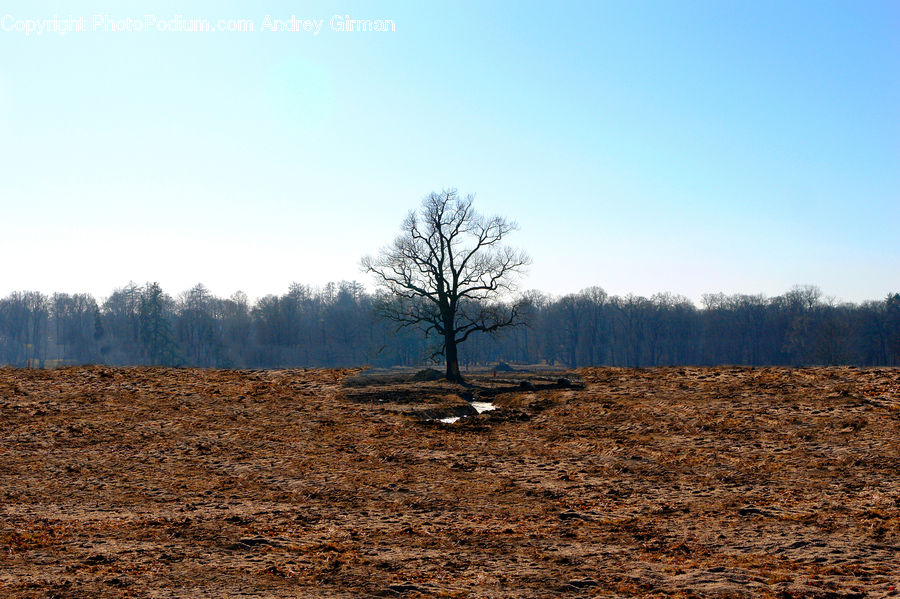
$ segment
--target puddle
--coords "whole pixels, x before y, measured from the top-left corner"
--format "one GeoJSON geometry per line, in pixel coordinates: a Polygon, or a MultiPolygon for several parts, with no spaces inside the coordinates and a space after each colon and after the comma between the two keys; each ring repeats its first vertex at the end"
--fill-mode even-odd
{"type": "MultiPolygon", "coordinates": [[[[479,414],[485,412],[493,410],[497,408],[497,406],[491,402],[477,402],[473,401],[470,404],[479,414]]],[[[440,422],[450,424],[454,423],[463,417],[458,416],[439,419],[440,422]]]]}
{"type": "Polygon", "coordinates": [[[497,406],[491,402],[476,402],[471,402],[472,407],[474,407],[478,413],[486,412],[487,411],[491,411],[497,408],[497,406]]]}

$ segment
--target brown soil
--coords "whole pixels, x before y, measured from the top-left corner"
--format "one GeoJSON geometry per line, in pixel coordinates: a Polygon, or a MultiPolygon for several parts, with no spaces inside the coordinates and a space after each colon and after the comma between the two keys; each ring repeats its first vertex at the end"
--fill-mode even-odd
{"type": "Polygon", "coordinates": [[[522,372],[478,379],[472,388],[441,383],[367,380],[355,371],[228,371],[88,367],[50,371],[0,370],[0,597],[500,597],[609,596],[756,597],[883,597],[900,595],[900,370],[695,368],[642,370],[586,369],[566,388],[549,376],[530,378],[531,388],[518,387],[522,372]],[[426,418],[469,412],[465,398],[495,401],[501,408],[446,425],[426,418]]]}

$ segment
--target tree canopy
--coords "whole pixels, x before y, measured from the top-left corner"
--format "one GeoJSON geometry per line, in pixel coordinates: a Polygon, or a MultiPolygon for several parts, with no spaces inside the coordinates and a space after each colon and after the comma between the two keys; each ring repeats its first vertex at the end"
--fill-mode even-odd
{"type": "Polygon", "coordinates": [[[516,224],[500,216],[484,217],[473,209],[474,196],[460,197],[455,188],[427,195],[418,212],[411,210],[401,225],[401,234],[375,257],[368,256],[362,259],[362,270],[373,275],[381,288],[387,292],[379,308],[382,313],[401,327],[419,326],[427,336],[434,334],[441,340],[438,352],[446,358],[446,378],[461,383],[457,345],[465,341],[474,333],[491,333],[523,322],[521,304],[510,300],[516,281],[530,262],[527,254],[503,244],[505,238],[518,228],[516,224]]]}

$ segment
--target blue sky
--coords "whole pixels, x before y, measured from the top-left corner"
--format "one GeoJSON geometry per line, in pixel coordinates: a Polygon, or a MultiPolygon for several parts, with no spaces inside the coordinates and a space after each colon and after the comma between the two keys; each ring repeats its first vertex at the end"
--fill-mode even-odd
{"type": "Polygon", "coordinates": [[[795,284],[813,284],[843,300],[878,299],[900,287],[900,4],[893,2],[497,2],[470,1],[362,2],[310,0],[301,2],[4,2],[0,12],[0,161],[0,194],[5,224],[0,247],[7,259],[0,290],[87,291],[101,297],[130,280],[159,282],[172,294],[202,281],[219,295],[283,293],[291,281],[317,284],[349,278],[366,282],[357,261],[392,240],[405,213],[431,191],[450,186],[475,195],[481,212],[506,214],[522,226],[510,242],[529,251],[534,263],[521,287],[561,294],[596,284],[615,294],[672,291],[696,300],[705,292],[780,294],[795,284]],[[92,30],[95,15],[119,19],[248,19],[254,32],[101,32],[92,30]],[[52,16],[86,18],[87,32],[26,36],[15,27],[52,16]],[[393,32],[337,32],[328,27],[333,15],[393,21],[393,32]],[[321,33],[261,31],[265,16],[323,21],[321,33]]]}

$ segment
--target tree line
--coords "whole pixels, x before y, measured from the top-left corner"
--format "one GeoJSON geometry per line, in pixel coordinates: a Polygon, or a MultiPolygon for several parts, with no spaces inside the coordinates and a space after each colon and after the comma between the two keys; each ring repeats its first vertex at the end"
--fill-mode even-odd
{"type": "MultiPolygon", "coordinates": [[[[329,367],[367,365],[380,367],[420,365],[436,354],[435,341],[410,328],[402,329],[375,308],[387,300],[352,281],[315,288],[294,283],[284,295],[268,295],[252,302],[242,292],[220,299],[201,284],[173,298],[156,283],[127,284],[100,302],[88,294],[16,292],[0,300],[0,364],[41,367],[76,364],[153,365],[235,368],[329,367]]],[[[825,298],[817,287],[795,287],[780,296],[708,294],[699,307],[684,297],[670,294],[611,296],[598,286],[560,297],[528,291],[516,305],[527,324],[473,336],[459,348],[462,368],[504,362],[527,364],[544,363],[572,367],[599,365],[642,367],[669,365],[819,365],[900,366],[900,294],[858,304],[837,302],[825,298]]]]}

